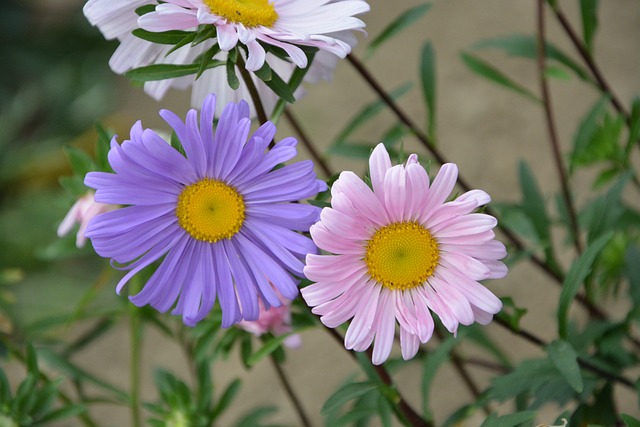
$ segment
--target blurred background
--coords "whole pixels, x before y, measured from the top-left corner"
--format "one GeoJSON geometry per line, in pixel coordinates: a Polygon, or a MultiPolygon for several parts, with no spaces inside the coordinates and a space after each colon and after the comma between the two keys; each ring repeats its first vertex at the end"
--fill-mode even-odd
{"type": "MultiPolygon", "coordinates": [[[[158,103],[124,78],[111,73],[106,62],[116,46],[90,26],[82,14],[83,0],[5,0],[0,18],[0,42],[3,64],[0,68],[0,332],[19,341],[27,337],[43,343],[73,340],[95,327],[95,315],[121,309],[127,298],[114,295],[118,275],[88,247],[78,250],[73,235],[58,240],[55,230],[74,200],[59,184],[59,178],[72,174],[62,148],[69,145],[92,153],[96,137],[94,123],[100,122],[125,139],[132,124],[141,118],[145,127],[166,128],[156,112],[166,107],[183,116],[189,107],[189,94],[175,91],[158,103]]],[[[418,82],[419,54],[425,41],[431,41],[437,57],[437,140],[442,152],[457,165],[469,183],[490,193],[495,201],[515,201],[519,199],[517,163],[525,158],[548,197],[559,191],[541,108],[536,104],[475,76],[459,57],[482,39],[516,33],[534,35],[535,1],[491,0],[434,0],[431,11],[364,61],[388,91],[413,81],[413,88],[398,101],[417,123],[425,123],[426,113],[418,82]]],[[[329,147],[353,116],[377,97],[345,61],[338,64],[332,83],[305,84],[306,96],[291,109],[311,138],[323,150],[333,170],[367,171],[365,161],[330,154],[329,147]]],[[[595,57],[619,97],[627,104],[640,90],[640,8],[636,0],[600,1],[600,23],[595,45],[595,57]]],[[[320,408],[335,388],[358,370],[348,355],[320,330],[302,334],[303,347],[290,351],[285,367],[313,420],[320,426],[320,408]]],[[[522,325],[544,337],[549,337],[559,289],[529,265],[521,262],[502,280],[486,284],[499,296],[512,296],[517,305],[528,308],[522,325]]],[[[214,370],[213,378],[224,385],[237,376],[243,379],[243,388],[229,418],[259,404],[279,403],[281,408],[272,421],[294,426],[298,422],[269,364],[265,362],[248,371],[232,358],[214,370]]],[[[69,356],[80,366],[124,388],[128,387],[129,337],[125,326],[116,323],[96,341],[69,356]]],[[[600,95],[574,79],[550,81],[561,142],[568,148],[581,118],[600,95]]],[[[143,400],[155,399],[152,370],[160,365],[186,377],[189,365],[179,348],[150,327],[144,333],[143,362],[143,400]]],[[[453,370],[443,369],[438,373],[432,405],[439,421],[470,395],[453,370]]],[[[499,51],[483,50],[478,53],[534,93],[538,93],[538,78],[534,61],[509,58],[499,51]]],[[[403,11],[425,2],[415,0],[373,1],[371,12],[364,16],[370,40],[403,11]]],[[[386,111],[355,133],[353,139],[371,144],[379,141],[396,120],[386,111]]],[[[504,342],[504,346],[517,361],[540,351],[491,325],[486,332],[504,342]]],[[[91,412],[105,425],[122,426],[129,424],[127,408],[96,404],[91,412]]],[[[552,16],[548,16],[548,38],[574,58],[576,53],[552,16]]],[[[401,390],[412,402],[412,392],[421,386],[409,365],[395,375],[401,390]]],[[[0,362],[14,383],[24,376],[24,367],[3,358],[0,362]]],[[[571,182],[581,197],[589,197],[591,180],[579,174],[571,182]]],[[[576,1],[562,0],[561,5],[577,28],[580,22],[576,1]]],[[[637,403],[618,389],[622,412],[637,413],[637,403]]],[[[402,138],[405,150],[430,158],[412,137],[402,138]]],[[[539,422],[551,422],[561,409],[546,407],[539,422]]],[[[367,37],[360,35],[356,55],[366,58],[367,37]]],[[[483,385],[490,379],[486,371],[472,370],[473,376],[483,385]]],[[[285,122],[279,128],[279,138],[296,134],[285,122]]],[[[614,319],[617,306],[610,306],[614,319]]]]}

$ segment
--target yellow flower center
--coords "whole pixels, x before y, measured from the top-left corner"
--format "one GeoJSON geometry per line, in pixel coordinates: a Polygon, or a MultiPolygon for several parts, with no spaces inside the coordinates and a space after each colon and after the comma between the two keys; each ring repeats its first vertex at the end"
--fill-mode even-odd
{"type": "Polygon", "coordinates": [[[369,275],[383,286],[393,290],[405,290],[414,288],[423,284],[433,273],[440,257],[438,243],[427,229],[416,222],[397,222],[378,229],[366,245],[366,252],[364,260],[367,264],[369,275]]]}
{"type": "Polygon", "coordinates": [[[231,22],[243,24],[246,27],[257,27],[259,26],[272,27],[278,19],[278,15],[273,5],[267,0],[204,0],[204,2],[209,8],[211,12],[225,18],[231,22]]]}
{"type": "Polygon", "coordinates": [[[206,178],[186,187],[179,195],[176,214],[180,226],[188,232],[193,238],[212,243],[222,239],[229,239],[239,231],[245,219],[245,204],[240,194],[232,187],[220,181],[206,178]]]}

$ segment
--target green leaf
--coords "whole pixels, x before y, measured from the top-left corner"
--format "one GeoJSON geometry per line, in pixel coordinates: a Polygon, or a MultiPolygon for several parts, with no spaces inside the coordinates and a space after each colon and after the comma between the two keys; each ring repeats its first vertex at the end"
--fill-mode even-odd
{"type": "Polygon", "coordinates": [[[598,255],[612,237],[614,233],[611,231],[600,237],[588,246],[582,254],[572,265],[563,283],[557,313],[559,336],[563,338],[567,338],[568,328],[568,314],[570,306],[574,299],[578,291],[581,284],[590,272],[593,264],[598,255]]]}
{"type": "Polygon", "coordinates": [[[621,417],[626,427],[640,427],[640,420],[637,419],[630,415],[624,413],[620,413],[621,417]]]}
{"type": "Polygon", "coordinates": [[[144,5],[140,7],[138,7],[135,11],[137,15],[141,16],[148,13],[155,11],[155,9],[156,5],[152,4],[148,4],[150,5],[144,5]]]}
{"type": "Polygon", "coordinates": [[[487,62],[479,58],[468,53],[463,52],[461,56],[464,62],[471,71],[493,82],[516,92],[535,102],[540,103],[540,99],[533,94],[527,89],[514,81],[503,73],[487,62]]]}
{"type": "MultiPolygon", "coordinates": [[[[292,90],[288,84],[271,68],[270,78],[262,81],[277,95],[282,99],[289,103],[295,103],[295,97],[293,93],[295,89],[292,90]]],[[[260,75],[257,76],[260,77],[260,75]]]]}
{"type": "Polygon", "coordinates": [[[71,405],[56,410],[48,414],[38,421],[43,424],[61,420],[73,417],[78,415],[86,411],[86,407],[79,405],[71,405]]]}
{"type": "Polygon", "coordinates": [[[240,84],[239,78],[236,74],[235,69],[235,63],[227,59],[226,64],[226,68],[227,82],[230,88],[234,90],[234,91],[238,89],[240,84]]]}
{"type": "MultiPolygon", "coordinates": [[[[378,114],[385,109],[386,105],[383,101],[379,99],[367,105],[356,114],[338,135],[333,145],[345,144],[347,142],[347,138],[360,127],[362,126],[378,114]]],[[[407,83],[391,91],[389,94],[392,99],[397,99],[409,92],[412,87],[412,83],[407,83]]]]}
{"type": "Polygon", "coordinates": [[[40,371],[38,367],[37,356],[34,348],[32,344],[27,344],[26,351],[27,372],[36,376],[38,376],[40,371]]]}
{"type": "MultiPolygon", "coordinates": [[[[200,64],[153,64],[130,70],[124,73],[124,76],[134,81],[144,82],[162,80],[196,74],[200,68],[200,64]]],[[[208,69],[217,67],[225,64],[225,61],[213,60],[206,68],[208,69]]]]}
{"type": "Polygon", "coordinates": [[[580,5],[582,21],[584,43],[587,50],[591,55],[593,52],[593,39],[597,29],[598,23],[598,11],[597,11],[599,0],[580,0],[580,5]]]}
{"type": "Polygon", "coordinates": [[[515,303],[511,297],[500,297],[503,304],[503,309],[496,315],[501,319],[507,322],[514,331],[520,331],[520,321],[522,317],[529,311],[525,308],[520,308],[515,305],[515,303]]]}
{"type": "Polygon", "coordinates": [[[281,335],[270,338],[264,343],[265,344],[249,357],[248,357],[246,361],[249,366],[253,366],[261,360],[275,351],[283,344],[286,339],[292,335],[300,332],[308,328],[301,328],[294,331],[289,332],[281,335]]]}
{"type": "Polygon", "coordinates": [[[235,423],[235,427],[259,427],[262,425],[260,421],[267,416],[277,412],[277,408],[273,406],[265,406],[263,407],[255,408],[243,416],[239,421],[235,423]]]}
{"type": "Polygon", "coordinates": [[[493,412],[481,425],[481,427],[514,427],[526,422],[532,421],[536,415],[536,411],[523,411],[525,412],[520,412],[506,415],[499,417],[493,412]]]}
{"type": "MultiPolygon", "coordinates": [[[[196,75],[196,80],[201,77],[201,76],[207,69],[213,59],[220,51],[220,46],[216,43],[210,48],[201,55],[198,62],[199,62],[200,66],[196,75]]],[[[229,62],[227,59],[227,67],[229,62]]]]}
{"type": "Polygon", "coordinates": [[[100,171],[111,172],[112,170],[109,164],[108,157],[108,153],[110,149],[110,145],[113,134],[112,132],[106,130],[100,123],[96,123],[95,127],[97,134],[95,149],[95,153],[97,168],[100,171]]]}
{"type": "Polygon", "coordinates": [[[185,31],[175,30],[160,32],[155,32],[147,31],[140,28],[132,30],[133,35],[141,39],[158,44],[175,45],[183,41],[187,37],[195,38],[195,33],[185,31]]]}
{"type": "Polygon", "coordinates": [[[67,157],[70,164],[71,168],[76,175],[83,176],[87,173],[96,169],[96,167],[92,159],[88,154],[81,150],[72,146],[67,145],[63,149],[67,157]]]}
{"type": "Polygon", "coordinates": [[[217,403],[212,413],[212,419],[216,419],[224,410],[228,408],[235,397],[240,390],[241,386],[241,382],[239,379],[235,379],[225,390],[220,398],[217,403]]]}
{"type": "Polygon", "coordinates": [[[113,394],[120,402],[127,402],[129,398],[127,393],[115,386],[78,367],[69,361],[62,358],[49,349],[45,348],[39,348],[37,351],[38,356],[54,368],[59,370],[67,376],[76,381],[85,381],[113,394]]]}
{"type": "Polygon", "coordinates": [[[370,382],[358,382],[356,383],[349,383],[339,389],[333,394],[329,398],[322,407],[321,412],[323,416],[348,402],[373,390],[378,388],[379,386],[370,382]]]}
{"type": "Polygon", "coordinates": [[[550,237],[550,227],[551,223],[547,213],[544,199],[536,181],[535,177],[526,163],[522,160],[519,165],[519,176],[522,198],[521,204],[524,212],[529,217],[535,228],[539,239],[545,246],[549,245],[550,237]]]}
{"type": "Polygon", "coordinates": [[[573,139],[574,144],[569,163],[569,170],[571,174],[574,171],[577,164],[578,158],[582,153],[586,151],[590,141],[591,141],[598,128],[599,119],[604,113],[610,100],[608,96],[603,96],[595,103],[581,122],[573,139]]]}
{"type": "Polygon", "coordinates": [[[376,145],[370,145],[351,143],[346,143],[342,144],[335,144],[329,147],[329,154],[342,156],[351,158],[364,159],[368,159],[376,145]]]}
{"type": "MultiPolygon", "coordinates": [[[[503,50],[508,56],[518,57],[536,60],[538,53],[538,42],[536,37],[530,35],[516,34],[493,38],[480,41],[473,46],[474,49],[480,49],[491,48],[503,50]]],[[[589,73],[585,70],[553,44],[545,42],[545,55],[548,60],[553,60],[572,70],[581,80],[590,81],[589,73]]]]}
{"type": "Polygon", "coordinates": [[[582,392],[584,385],[578,361],[578,355],[570,344],[563,340],[554,340],[547,348],[548,355],[551,361],[558,370],[564,377],[572,388],[578,393],[582,392]]]}
{"type": "Polygon", "coordinates": [[[370,57],[382,44],[390,39],[412,24],[419,20],[432,6],[430,3],[425,3],[412,8],[405,11],[382,30],[382,32],[371,41],[367,49],[366,56],[370,57]]]}
{"type": "Polygon", "coordinates": [[[435,52],[431,43],[429,42],[423,46],[420,65],[420,72],[423,95],[427,109],[428,115],[427,127],[429,136],[433,139],[436,133],[436,59],[435,52]]]}

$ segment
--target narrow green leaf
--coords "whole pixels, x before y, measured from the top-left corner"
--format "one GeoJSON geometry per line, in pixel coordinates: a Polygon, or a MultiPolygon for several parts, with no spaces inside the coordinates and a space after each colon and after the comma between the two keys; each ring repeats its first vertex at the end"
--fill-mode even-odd
{"type": "Polygon", "coordinates": [[[93,161],[89,155],[83,151],[75,147],[67,145],[63,149],[67,157],[71,167],[73,171],[76,175],[83,176],[87,173],[96,169],[96,167],[93,161]]]}
{"type": "Polygon", "coordinates": [[[420,19],[433,6],[429,3],[425,3],[412,8],[405,11],[382,30],[382,32],[371,41],[367,49],[366,56],[369,57],[384,43],[403,30],[420,19]]]}
{"type": "Polygon", "coordinates": [[[421,83],[423,95],[428,114],[427,127],[428,133],[431,138],[435,138],[436,130],[436,59],[435,52],[431,43],[429,42],[423,46],[421,57],[420,68],[421,83]]]}
{"type": "Polygon", "coordinates": [[[593,54],[593,41],[598,25],[598,11],[597,11],[599,0],[580,0],[580,5],[582,21],[584,44],[590,54],[593,54]]]}
{"type": "Polygon", "coordinates": [[[235,379],[227,387],[218,401],[212,413],[212,419],[216,419],[225,409],[227,409],[240,390],[241,386],[241,382],[239,379],[235,379]]]}
{"type": "Polygon", "coordinates": [[[321,415],[324,415],[343,405],[348,402],[373,390],[379,386],[370,382],[358,382],[356,383],[349,383],[338,390],[326,401],[321,410],[321,415]]]}
{"type": "Polygon", "coordinates": [[[95,128],[97,133],[97,137],[95,147],[95,155],[97,167],[99,171],[110,171],[112,170],[109,164],[108,159],[108,153],[110,149],[110,144],[113,134],[113,133],[105,129],[100,123],[96,123],[95,128]]]}
{"type": "Polygon", "coordinates": [[[258,70],[253,73],[263,81],[268,81],[272,79],[272,72],[271,68],[265,60],[265,62],[262,67],[258,70]]]}
{"type": "Polygon", "coordinates": [[[612,237],[615,232],[611,231],[600,237],[588,246],[582,254],[572,265],[563,283],[557,313],[559,337],[566,338],[568,331],[568,314],[570,306],[574,299],[578,291],[581,284],[588,275],[597,256],[612,237]]]}
{"type": "Polygon", "coordinates": [[[626,426],[627,427],[640,427],[640,420],[637,419],[630,415],[624,413],[620,413],[621,417],[626,426]]]}
{"type": "MultiPolygon", "coordinates": [[[[382,100],[377,100],[367,105],[355,115],[339,134],[336,139],[334,145],[344,144],[349,136],[359,128],[385,109],[386,105],[382,100]]],[[[407,83],[391,91],[389,95],[390,95],[392,99],[398,99],[409,91],[414,86],[410,83],[407,83]]]]}
{"type": "MultiPolygon", "coordinates": [[[[154,64],[130,70],[124,73],[124,76],[132,80],[141,82],[162,80],[194,74],[198,72],[200,68],[200,64],[154,64]]],[[[212,60],[206,69],[214,68],[225,64],[225,62],[217,60],[212,60]]]]}
{"type": "Polygon", "coordinates": [[[492,65],[481,59],[468,53],[463,52],[461,56],[464,62],[470,70],[483,77],[493,82],[516,92],[535,102],[540,103],[540,99],[533,94],[527,89],[511,79],[492,65]]]}
{"type": "Polygon", "coordinates": [[[570,344],[563,340],[559,339],[552,342],[547,348],[547,352],[550,360],[567,381],[572,388],[578,393],[582,392],[584,385],[578,361],[578,355],[570,344]]]}
{"type": "Polygon", "coordinates": [[[106,381],[101,379],[78,367],[69,361],[62,358],[47,348],[41,348],[37,350],[38,356],[54,368],[60,370],[62,373],[76,381],[85,381],[111,393],[120,401],[124,402],[128,401],[128,394],[122,390],[106,381]]]}
{"type": "Polygon", "coordinates": [[[271,79],[262,81],[277,95],[282,99],[289,103],[295,103],[295,97],[293,91],[285,81],[273,70],[271,70],[271,79]]]}
{"type": "MultiPolygon", "coordinates": [[[[483,49],[490,48],[503,50],[508,56],[518,57],[536,60],[538,55],[537,48],[537,38],[531,35],[515,34],[510,35],[493,38],[480,41],[473,46],[474,49],[483,49]]],[[[590,81],[589,73],[553,44],[545,42],[545,55],[547,59],[555,61],[572,70],[581,80],[590,81]]]]}
{"type": "Polygon", "coordinates": [[[155,9],[156,5],[152,4],[147,4],[149,5],[144,5],[140,7],[138,7],[135,11],[137,15],[141,16],[148,13],[155,11],[155,9]]]}
{"type": "Polygon", "coordinates": [[[86,411],[86,407],[79,405],[71,405],[56,410],[46,415],[42,419],[38,420],[40,424],[49,423],[73,417],[78,415],[86,411]]]}
{"type": "Polygon", "coordinates": [[[235,63],[227,59],[226,64],[226,68],[227,82],[230,88],[234,90],[236,90],[239,88],[240,82],[238,77],[235,71],[235,63]]]}
{"type": "Polygon", "coordinates": [[[193,37],[195,33],[186,31],[174,30],[162,32],[152,32],[139,28],[132,31],[133,35],[141,39],[154,43],[158,44],[175,45],[181,42],[186,37],[193,37]]]}
{"type": "Polygon", "coordinates": [[[292,335],[300,332],[307,328],[301,328],[294,331],[271,338],[266,341],[263,346],[254,353],[251,356],[247,358],[246,362],[249,366],[253,366],[264,358],[272,353],[278,349],[288,337],[292,335]]]}
{"type": "Polygon", "coordinates": [[[525,412],[520,412],[506,415],[498,417],[495,413],[491,414],[481,425],[481,427],[515,427],[527,422],[534,420],[537,413],[536,411],[523,411],[525,412]]]}
{"type": "Polygon", "coordinates": [[[589,144],[598,129],[598,123],[600,118],[605,112],[609,103],[609,96],[602,96],[591,108],[585,117],[581,120],[575,135],[573,138],[573,150],[571,150],[571,156],[569,160],[569,172],[573,173],[578,163],[579,157],[586,151],[589,144]]]}
{"type": "Polygon", "coordinates": [[[26,355],[27,369],[28,373],[37,376],[39,375],[39,371],[36,352],[32,344],[28,343],[26,347],[26,355]]]}
{"type": "Polygon", "coordinates": [[[545,245],[549,244],[550,236],[550,220],[547,213],[545,201],[539,188],[534,175],[531,171],[526,162],[521,161],[519,165],[519,177],[522,196],[521,204],[523,208],[523,212],[527,214],[534,226],[538,235],[539,240],[545,245]]]}
{"type": "Polygon", "coordinates": [[[277,407],[273,406],[264,406],[253,409],[249,412],[247,414],[243,415],[241,419],[234,424],[234,427],[256,427],[261,426],[261,420],[267,416],[277,412],[277,407]]]}
{"type": "Polygon", "coordinates": [[[213,59],[220,51],[220,46],[216,43],[210,48],[202,54],[199,60],[200,66],[196,75],[196,80],[205,72],[213,59]]]}
{"type": "MultiPolygon", "coordinates": [[[[303,49],[309,65],[305,68],[296,67],[291,75],[287,84],[291,92],[294,93],[302,82],[304,77],[307,73],[314,59],[317,49],[310,50],[308,49],[303,49]]],[[[274,123],[278,123],[279,119],[283,113],[286,106],[287,101],[281,98],[277,102],[271,114],[270,120],[274,123]]],[[[269,75],[266,76],[268,81],[272,78],[270,68],[269,70],[269,75]]],[[[260,77],[264,82],[266,78],[260,77]]],[[[261,72],[262,69],[257,71],[261,72]]]]}

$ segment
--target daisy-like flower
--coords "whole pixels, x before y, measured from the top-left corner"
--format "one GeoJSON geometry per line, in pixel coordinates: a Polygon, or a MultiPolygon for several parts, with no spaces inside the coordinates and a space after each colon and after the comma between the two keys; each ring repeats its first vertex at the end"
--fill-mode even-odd
{"type": "Polygon", "coordinates": [[[351,50],[351,45],[332,35],[338,32],[359,29],[365,26],[364,22],[354,16],[369,11],[369,5],[363,0],[344,0],[340,1],[320,0],[168,0],[157,6],[154,12],[145,14],[138,19],[139,26],[146,30],[156,32],[190,29],[202,24],[215,25],[217,33],[217,41],[222,51],[228,52],[240,43],[247,47],[248,55],[245,67],[252,72],[262,68],[266,58],[266,52],[261,43],[277,47],[285,51],[295,65],[302,68],[307,67],[307,57],[298,45],[311,46],[334,54],[343,59],[351,50]]]}
{"type": "Polygon", "coordinates": [[[335,255],[308,254],[304,274],[315,283],[302,289],[303,298],[326,326],[334,328],[352,318],[345,337],[345,348],[360,351],[366,350],[374,340],[373,363],[380,364],[387,359],[391,351],[397,322],[400,328],[400,342],[403,359],[408,360],[417,353],[420,343],[426,343],[432,336],[434,324],[431,312],[435,313],[449,331],[455,334],[459,324],[469,325],[475,322],[487,325],[501,308],[501,301],[477,281],[504,277],[508,270],[499,260],[506,256],[505,246],[495,239],[493,229],[498,222],[491,216],[473,211],[490,201],[489,195],[479,189],[466,192],[453,201],[446,202],[457,180],[457,167],[453,164],[444,164],[431,185],[426,171],[418,162],[416,154],[412,154],[405,165],[392,166],[386,148],[381,144],[374,149],[369,161],[372,190],[352,172],[343,172],[332,188],[332,207],[323,209],[320,221],[311,227],[311,236],[318,247],[335,255]]]}
{"type": "Polygon", "coordinates": [[[162,261],[140,292],[129,299],[138,306],[149,304],[163,313],[175,305],[172,314],[182,315],[185,324],[193,325],[205,317],[218,298],[222,311],[222,326],[227,327],[242,320],[256,320],[259,314],[259,300],[268,308],[282,305],[278,292],[287,300],[297,296],[297,281],[292,275],[302,277],[304,256],[318,251],[312,241],[295,231],[306,231],[318,218],[318,209],[309,205],[292,202],[311,197],[326,188],[326,184],[316,179],[311,160],[274,168],[296,156],[295,138],[285,138],[266,151],[276,132],[275,126],[267,121],[248,139],[250,129],[249,108],[245,102],[227,105],[219,120],[214,134],[213,125],[216,97],[210,94],[203,105],[199,123],[196,110],[188,111],[185,123],[169,110],[162,110],[160,114],[174,130],[184,149],[186,158],[150,129],[143,129],[139,121],[132,127],[130,138],[119,145],[115,139],[111,143],[109,162],[115,173],[91,172],[85,177],[85,184],[96,189],[96,201],[127,206],[98,216],[90,222],[85,235],[91,239],[96,252],[129,270],[117,285],[117,292],[136,274],[156,261],[162,261]]]}
{"type": "MultiPolygon", "coordinates": [[[[216,40],[207,40],[195,46],[187,45],[172,52],[173,46],[158,44],[134,36],[132,32],[139,27],[137,9],[143,6],[154,4],[153,0],[89,0],[85,5],[83,11],[90,23],[98,28],[108,40],[117,39],[120,43],[109,62],[111,69],[118,74],[122,74],[134,68],[156,64],[170,64],[181,65],[193,63],[197,58],[214,44],[216,40]]],[[[226,70],[223,66],[206,70],[197,81],[193,75],[156,81],[145,82],[144,91],[156,100],[162,99],[170,88],[181,89],[191,88],[191,106],[199,109],[208,93],[216,93],[218,98],[218,109],[216,117],[221,113],[221,108],[229,102],[238,102],[244,99],[248,100],[253,116],[255,115],[252,101],[245,82],[241,78],[239,88],[235,91],[230,88],[227,82],[226,70]]],[[[320,80],[330,80],[337,61],[335,55],[325,51],[319,51],[304,79],[312,84],[320,80]]],[[[255,75],[251,74],[266,113],[270,115],[279,97],[255,75]]],[[[269,53],[266,58],[271,66],[283,79],[288,80],[296,66],[269,53]]],[[[352,31],[343,31],[331,35],[352,47],[357,43],[352,31]]],[[[222,52],[215,59],[226,61],[226,53],[222,52]]],[[[300,88],[294,95],[298,98],[303,94],[300,88]]]]}
{"type": "Polygon", "coordinates": [[[92,190],[78,199],[72,206],[59,226],[57,230],[58,237],[62,237],[68,234],[73,228],[75,224],[80,224],[76,236],[76,247],[83,248],[86,242],[85,231],[91,219],[99,214],[113,210],[117,208],[115,205],[99,203],[94,200],[94,192],[92,190]]]}
{"type": "MultiPolygon", "coordinates": [[[[279,307],[272,307],[268,309],[260,302],[260,313],[258,319],[253,321],[246,320],[238,323],[238,327],[259,337],[269,332],[275,336],[279,336],[288,333],[292,331],[291,324],[292,320],[291,315],[291,303],[287,300],[282,300],[283,304],[279,307]]],[[[301,339],[299,334],[293,334],[286,338],[284,342],[285,346],[292,348],[299,347],[301,343],[301,339]]]]}

